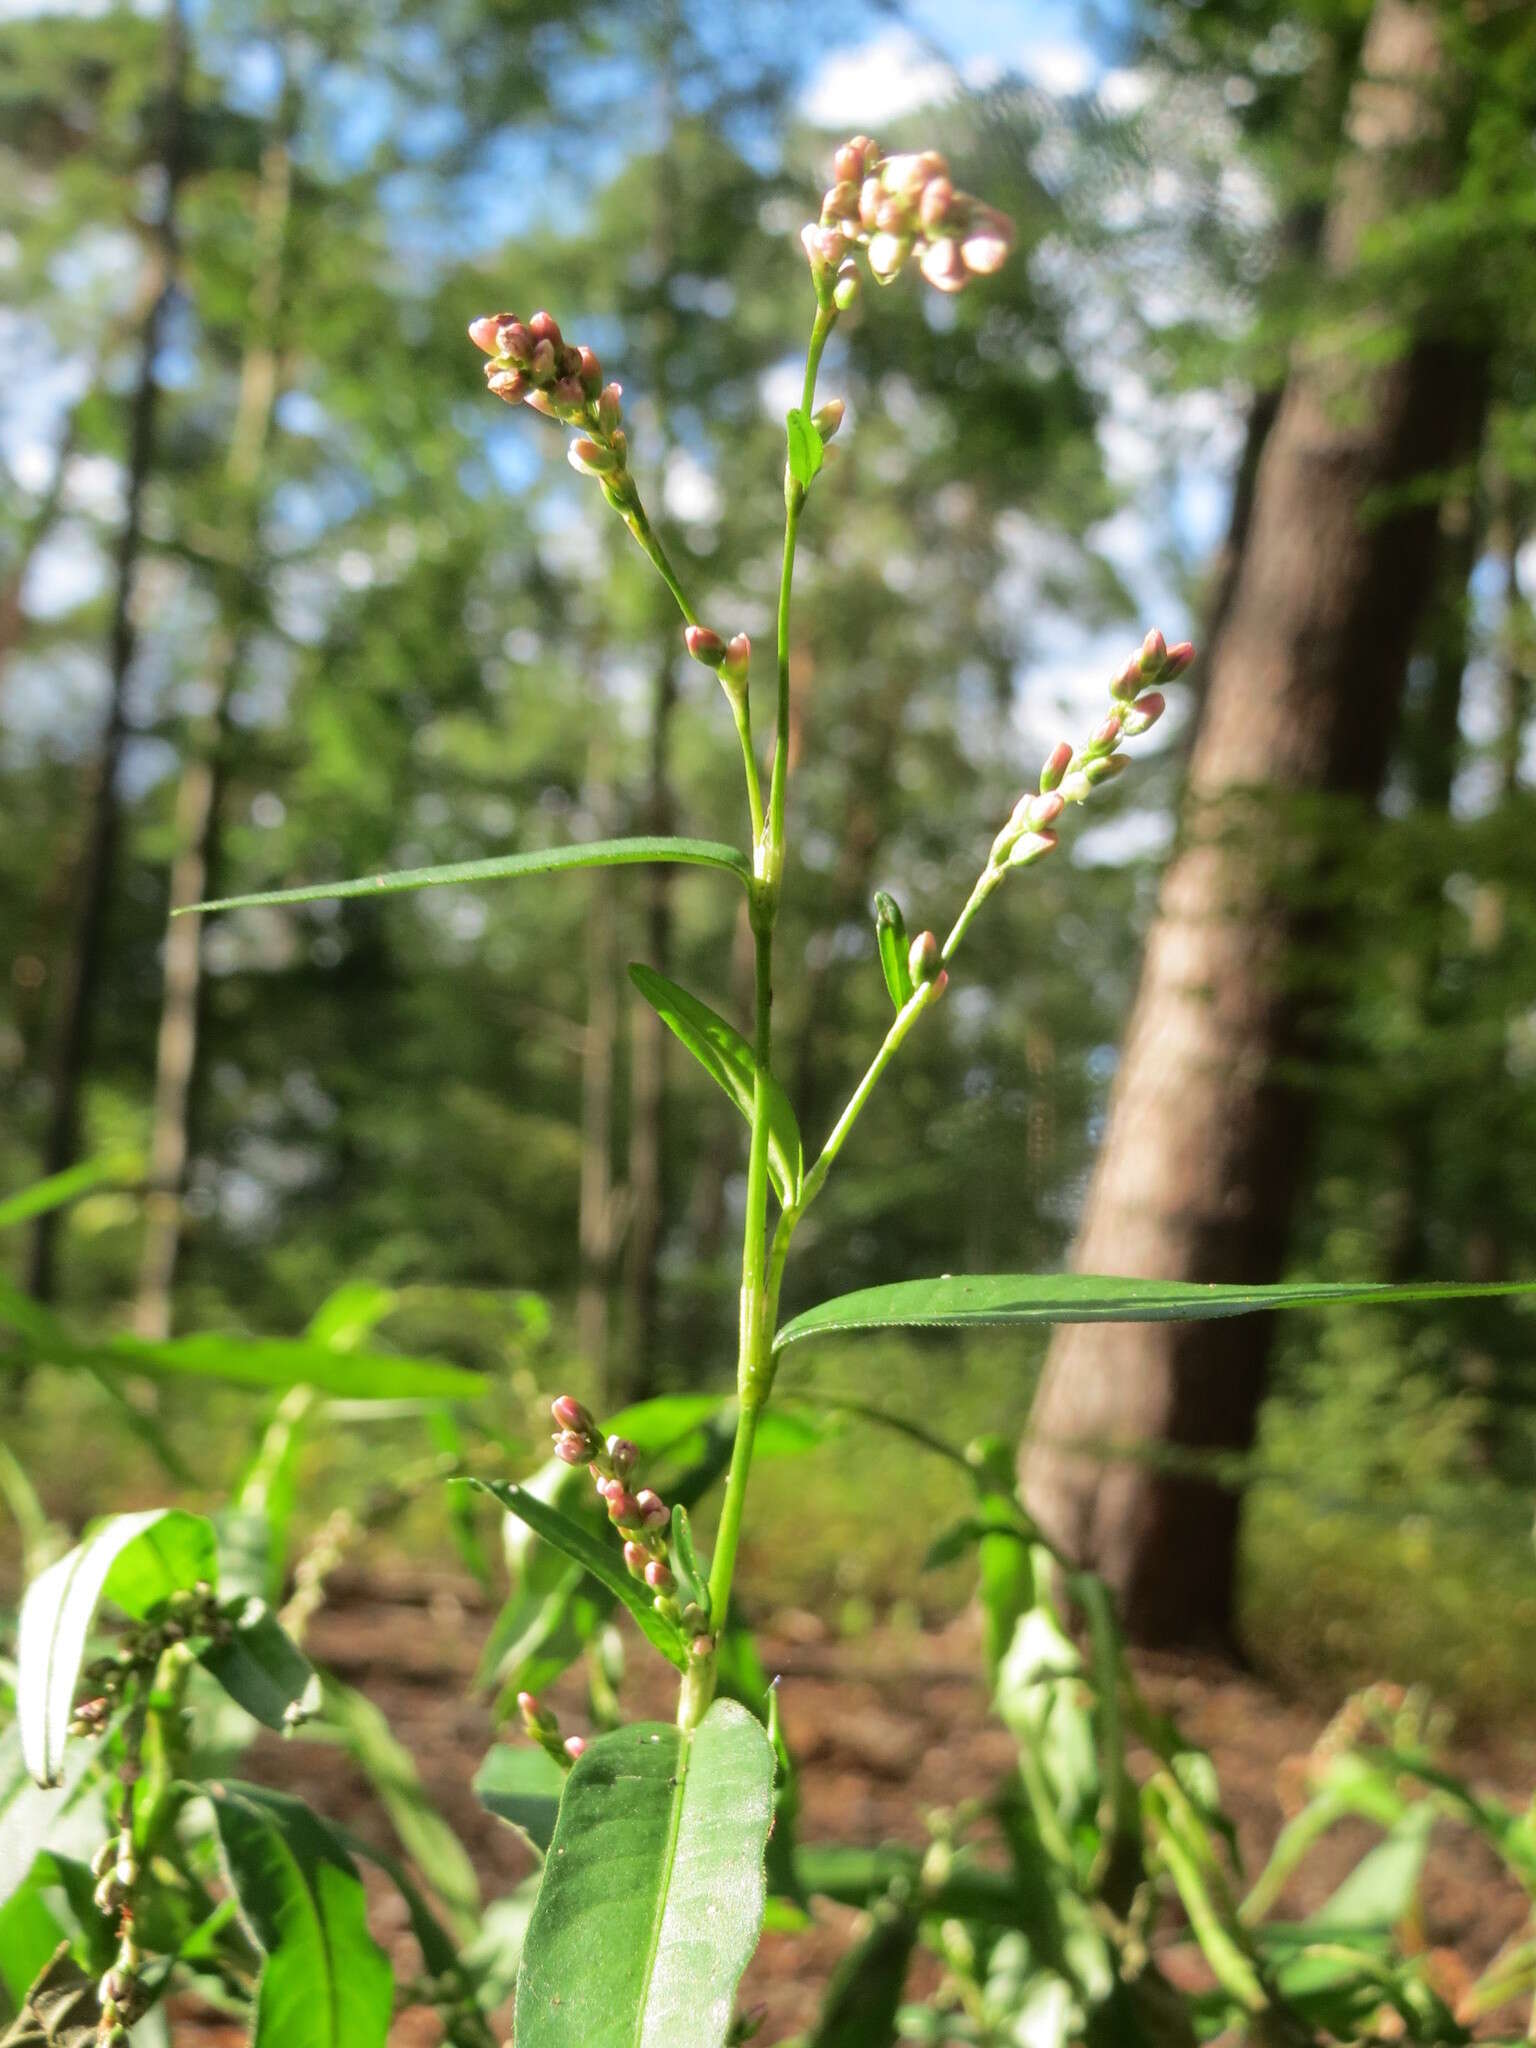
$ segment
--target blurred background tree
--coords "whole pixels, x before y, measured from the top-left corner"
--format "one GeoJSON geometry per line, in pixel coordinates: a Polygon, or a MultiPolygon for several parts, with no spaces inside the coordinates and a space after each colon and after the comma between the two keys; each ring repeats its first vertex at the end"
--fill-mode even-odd
{"type": "MultiPolygon", "coordinates": [[[[10,1186],[80,1153],[131,1147],[148,1161],[143,1193],[101,1192],[36,1240],[16,1276],[81,1319],[296,1329],[341,1276],[544,1292],[558,1343],[612,1397],[728,1376],[741,1163],[735,1122],[632,997],[624,965],[645,958],[740,1014],[749,965],[729,907],[697,876],[599,874],[526,896],[511,885],[164,925],[168,901],[657,827],[740,836],[727,713],[629,543],[528,420],[484,399],[466,320],[547,303],[625,385],[640,479],[712,624],[767,634],[777,570],[783,423],[809,294],[796,238],[841,131],[940,146],[1020,223],[1020,254],[986,290],[949,303],[899,285],[837,334],[824,385],[851,409],[804,553],[797,721],[818,743],[801,783],[777,1042],[804,1128],[826,1127],[882,1025],[869,896],[890,887],[916,930],[955,904],[1018,788],[1148,621],[1206,650],[1161,754],[1112,793],[1076,849],[1000,898],[934,1028],[913,1044],[803,1238],[793,1303],[893,1274],[1060,1265],[1087,1207],[1079,1259],[1178,1277],[1519,1272],[1530,1264],[1533,922],[1528,879],[1534,265],[1530,10],[1344,0],[1140,0],[1102,14],[1061,4],[1045,45],[988,10],[566,5],[517,0],[247,10],[224,1],[189,13],[9,14],[0,28],[0,248],[13,309],[0,316],[0,890],[5,904],[0,1157],[10,1186]],[[1195,810],[1233,783],[1295,794],[1252,835],[1196,851],[1195,810]],[[1249,911],[1240,944],[1187,909],[1198,862],[1249,911]],[[1379,128],[1383,93],[1413,107],[1413,189],[1379,128]],[[1199,1025],[1170,1058],[1167,1006],[1199,1025]]],[[[1273,1364],[1256,1326],[1085,1334],[1052,1356],[1026,1471],[1033,1497],[1156,1634],[1225,1634],[1256,1599],[1276,1613],[1353,1545],[1331,1655],[1374,1662],[1358,1617],[1415,1570],[1409,1516],[1434,1517],[1447,1602],[1470,1602],[1473,1556],[1520,1554],[1532,1449],[1524,1318],[1479,1309],[1289,1333],[1273,1364]],[[1118,1458],[1067,1457],[1051,1439],[1087,1437],[1118,1458]]],[[[976,1427],[1022,1430],[1041,1355],[1001,1342],[824,1358],[820,1380],[976,1427]]],[[[784,1595],[905,1595],[923,1546],[922,1514],[877,1557],[773,1549],[784,1595]]],[[[877,1462],[844,1489],[850,1529],[905,1468],[877,1462]]]]}

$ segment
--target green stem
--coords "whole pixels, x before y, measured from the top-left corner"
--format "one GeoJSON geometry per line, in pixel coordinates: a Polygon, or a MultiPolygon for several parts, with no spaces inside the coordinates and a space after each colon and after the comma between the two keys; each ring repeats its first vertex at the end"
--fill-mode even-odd
{"type": "MultiPolygon", "coordinates": [[[[787,477],[785,535],[777,618],[778,711],[767,818],[763,818],[745,706],[738,718],[756,838],[758,886],[754,893],[752,926],[755,952],[754,1084],[743,1241],[738,1367],[739,1414],[710,1577],[710,1629],[717,1639],[727,1617],[757,1426],[771,1388],[778,1282],[784,1261],[776,1254],[771,1285],[768,1271],[767,1211],[773,933],[784,861],[790,706],[790,629],[794,562],[805,489],[787,477]]],[[[810,411],[820,359],[837,314],[830,304],[818,306],[807,351],[802,403],[810,411]]],[[[679,1717],[691,1727],[707,1708],[713,1676],[686,1682],[679,1717]]],[[[674,580],[655,553],[652,557],[682,602],[674,580]]]]}
{"type": "MultiPolygon", "coordinates": [[[[776,886],[784,845],[784,819],[790,733],[790,625],[793,575],[800,519],[806,496],[806,488],[786,474],[786,522],[777,618],[778,698],[776,736],[771,773],[768,826],[771,855],[770,872],[776,886]]],[[[809,415],[813,407],[816,380],[824,347],[837,317],[833,306],[819,304],[809,341],[800,408],[809,415]]]]}
{"type": "Polygon", "coordinates": [[[731,699],[733,714],[742,752],[751,823],[754,864],[755,871],[760,861],[764,830],[764,810],[758,769],[752,742],[749,706],[744,689],[739,698],[733,695],[731,699]]]}
{"type": "Polygon", "coordinates": [[[624,522],[639,545],[656,568],[670,591],[686,623],[693,626],[700,623],[698,616],[684,591],[662,543],[652,527],[637,492],[628,504],[619,508],[624,522]]]}
{"type": "Polygon", "coordinates": [[[988,898],[1007,875],[1005,867],[989,865],[978,879],[941,949],[941,961],[947,965],[961,944],[970,924],[988,898]]]}

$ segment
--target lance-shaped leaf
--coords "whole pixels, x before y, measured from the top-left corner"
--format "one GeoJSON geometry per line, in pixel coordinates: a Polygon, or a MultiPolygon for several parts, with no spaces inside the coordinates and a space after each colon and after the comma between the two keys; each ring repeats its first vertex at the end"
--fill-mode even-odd
{"type": "Polygon", "coordinates": [[[1075,1274],[947,1276],[862,1289],[817,1305],[783,1325],[775,1341],[777,1350],[813,1336],[897,1327],[950,1328],[1036,1324],[1202,1320],[1284,1309],[1365,1304],[1385,1305],[1536,1293],[1536,1281],[1504,1283],[1284,1283],[1269,1285],[1214,1284],[1075,1274]]]}
{"type": "Polygon", "coordinates": [[[740,850],[722,843],[685,838],[648,836],[572,845],[333,882],[259,892],[186,906],[175,915],[381,895],[449,885],[463,886],[582,868],[647,864],[676,864],[712,867],[733,874],[745,884],[751,880],[751,868],[740,850]]]}
{"type": "Polygon", "coordinates": [[[594,1741],[570,1772],[519,1972],[513,2029],[518,2048],[721,2048],[730,2026],[735,1989],[758,1940],[765,1904],[764,1856],[772,1809],[773,1753],[761,1725],[736,1702],[719,1701],[693,1732],[661,1724],[636,1724],[594,1741]]]}
{"type": "Polygon", "coordinates": [[[486,1390],[484,1375],[437,1360],[345,1349],[311,1337],[279,1338],[212,1332],[154,1342],[124,1334],[101,1341],[76,1337],[62,1318],[0,1280],[0,1325],[19,1337],[18,1352],[30,1362],[80,1367],[100,1377],[125,1373],[206,1378],[277,1391],[304,1384],[333,1397],[374,1400],[409,1399],[476,1399],[486,1390]]]}
{"type": "Polygon", "coordinates": [[[7,1229],[64,1206],[103,1184],[129,1182],[138,1172],[138,1161],[130,1156],[85,1161],[23,1188],[0,1201],[0,1229],[7,1229]]]}
{"type": "Polygon", "coordinates": [[[251,2048],[384,2048],[394,2002],[391,1966],[368,1932],[364,1889],[347,1850],[300,1801],[250,1785],[228,1782],[208,1788],[224,1853],[241,1912],[266,1957],[257,1992],[251,2048]]]}
{"type": "Polygon", "coordinates": [[[654,1611],[653,1596],[642,1583],[629,1575],[617,1552],[578,1523],[523,1486],[471,1479],[453,1483],[477,1486],[490,1494],[555,1548],[563,1552],[612,1593],[628,1609],[647,1638],[679,1669],[686,1666],[687,1652],[679,1629],[654,1611]]]}
{"type": "Polygon", "coordinates": [[[884,978],[894,1007],[900,1011],[915,992],[909,962],[909,941],[902,913],[894,898],[885,892],[878,892],[874,898],[878,952],[884,978]]]}
{"type": "Polygon", "coordinates": [[[251,1597],[233,1620],[229,1637],[209,1644],[200,1654],[199,1661],[230,1697],[264,1726],[280,1731],[315,1716],[321,1705],[320,1677],[261,1597],[251,1597]]]}
{"type": "Polygon", "coordinates": [[[495,1745],[485,1756],[473,1780],[473,1790],[483,1806],[524,1834],[541,1855],[547,1852],[553,1835],[567,1774],[543,1749],[502,1744],[495,1745]]]}
{"type": "Polygon", "coordinates": [[[112,1517],[32,1583],[23,1599],[18,1630],[16,1695],[23,1756],[32,1775],[44,1786],[58,1783],[76,1686],[91,1624],[101,1598],[109,1598],[137,1619],[175,1591],[215,1579],[217,1564],[215,1532],[208,1520],[182,1511],[162,1509],[112,1517]]]}
{"type": "MultiPolygon", "coordinates": [[[[640,993],[750,1122],[753,1112],[756,1065],[752,1049],[742,1034],[699,999],[647,966],[634,962],[628,972],[640,993]]],[[[803,1148],[795,1113],[779,1082],[767,1076],[769,1174],[780,1202],[786,1206],[797,1198],[803,1173],[803,1148]]]]}

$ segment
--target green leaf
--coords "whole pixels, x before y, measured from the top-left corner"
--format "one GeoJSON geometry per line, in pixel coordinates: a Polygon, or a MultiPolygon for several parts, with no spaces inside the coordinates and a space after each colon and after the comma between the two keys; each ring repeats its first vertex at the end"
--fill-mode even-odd
{"type": "Polygon", "coordinates": [[[1403,1303],[1536,1294],[1536,1281],[1504,1283],[1285,1283],[1270,1285],[1212,1284],[1119,1277],[1065,1274],[950,1276],[861,1289],[811,1308],[782,1327],[775,1341],[776,1350],[814,1336],[894,1327],[955,1328],[1033,1324],[1202,1320],[1291,1308],[1403,1303]]]}
{"type": "Polygon", "coordinates": [[[787,414],[786,422],[789,466],[792,477],[804,489],[808,487],[823,465],[826,450],[821,435],[808,413],[796,407],[787,414]]]}
{"type": "Polygon", "coordinates": [[[131,1155],[83,1162],[26,1187],[0,1201],[0,1229],[8,1229],[64,1206],[105,1183],[124,1183],[133,1180],[139,1171],[139,1162],[131,1155]]]}
{"type": "Polygon", "coordinates": [[[102,1800],[94,1795],[98,1778],[95,1755],[89,1745],[80,1745],[69,1755],[60,1784],[44,1788],[36,1785],[23,1757],[19,1726],[14,1722],[0,1732],[0,1906],[26,1882],[39,1852],[46,1849],[65,1855],[89,1858],[106,1835],[108,1825],[102,1800]]]}
{"type": "Polygon", "coordinates": [[[525,1487],[470,1478],[452,1483],[479,1486],[599,1582],[628,1609],[647,1638],[679,1669],[685,1668],[687,1653],[679,1630],[655,1612],[652,1595],[626,1571],[617,1553],[578,1523],[525,1487]]]}
{"type": "MultiPolygon", "coordinates": [[[[696,997],[645,965],[633,962],[628,972],[640,993],[751,1123],[756,1065],[753,1050],[741,1033],[696,997]]],[[[803,1146],[794,1111],[781,1086],[770,1074],[767,1078],[769,1174],[781,1204],[787,1206],[797,1198],[803,1173],[803,1146]]]]}
{"type": "Polygon", "coordinates": [[[31,1362],[80,1367],[100,1375],[125,1373],[208,1378],[270,1389],[306,1385],[333,1397],[370,1400],[479,1398],[487,1385],[484,1375],[439,1361],[340,1349],[312,1338],[271,1338],[212,1332],[155,1342],[124,1334],[102,1341],[76,1338],[61,1319],[8,1284],[0,1281],[0,1323],[22,1337],[21,1353],[31,1362]]]}
{"type": "Polygon", "coordinates": [[[830,1981],[814,2031],[809,2036],[805,2048],[893,2048],[897,2038],[896,2018],[919,1930],[919,1916],[904,1907],[882,1901],[866,1934],[842,1957],[830,1981]]]}
{"type": "Polygon", "coordinates": [[[701,1563],[693,1540],[690,1517],[686,1508],[679,1504],[673,1508],[671,1527],[674,1560],[680,1585],[681,1604],[696,1603],[703,1609],[707,1618],[709,1610],[708,1573],[701,1563]]]}
{"type": "Polygon", "coordinates": [[[465,885],[589,867],[666,863],[713,867],[734,874],[745,883],[751,881],[751,869],[741,851],[722,843],[675,837],[639,837],[563,846],[446,865],[357,878],[338,882],[260,892],[183,907],[175,915],[380,895],[446,885],[465,885]]]}
{"type": "Polygon", "coordinates": [[[58,1784],[77,1681],[97,1602],[108,1597],[137,1619],[175,1591],[217,1577],[216,1537],[211,1522],[180,1510],[159,1509],[112,1517],[32,1583],[23,1599],[18,1628],[17,1714],[26,1766],[41,1785],[58,1784]]]}
{"type": "Polygon", "coordinates": [[[266,1727],[280,1731],[316,1715],[322,1702],[319,1676],[261,1597],[252,1597],[234,1620],[228,1640],[211,1643],[199,1654],[199,1661],[232,1699],[266,1727]]]}
{"type": "Polygon", "coordinates": [[[721,2048],[730,2026],[735,1989],[758,1938],[765,1904],[764,1854],[771,1815],[774,1758],[762,1726],[736,1702],[719,1701],[691,1733],[663,1724],[636,1724],[592,1742],[569,1775],[519,1973],[513,2031],[519,2048],[721,2048]]]}
{"type": "Polygon", "coordinates": [[[885,892],[878,892],[874,899],[878,951],[883,974],[891,1001],[899,1012],[915,992],[909,965],[909,941],[902,913],[894,898],[885,892]]]}
{"type": "Polygon", "coordinates": [[[1307,1939],[1384,1937],[1408,1915],[1415,1902],[1436,1816],[1432,1803],[1425,1801],[1411,1807],[1384,1840],[1366,1854],[1317,1911],[1308,1918],[1304,1931],[1307,1939]]]}
{"type": "Polygon", "coordinates": [[[487,1753],[473,1779],[473,1789],[483,1807],[520,1830],[542,1854],[547,1853],[554,1831],[567,1773],[543,1749],[497,1744],[487,1753]]]}
{"type": "Polygon", "coordinates": [[[390,1964],[367,1931],[365,1892],[350,1856],[316,1817],[294,1798],[231,1781],[209,1788],[223,1851],[243,1915],[266,1957],[256,1996],[252,2048],[384,2048],[392,2012],[393,1986],[390,1964]]]}
{"type": "Polygon", "coordinates": [[[472,1863],[460,1839],[430,1798],[411,1752],[398,1740],[381,1710],[363,1694],[328,1675],[323,1681],[322,1710],[325,1723],[340,1733],[348,1751],[370,1781],[391,1822],[402,1849],[450,1914],[456,1936],[462,1939],[472,1930],[480,1905],[479,1887],[472,1863]]]}

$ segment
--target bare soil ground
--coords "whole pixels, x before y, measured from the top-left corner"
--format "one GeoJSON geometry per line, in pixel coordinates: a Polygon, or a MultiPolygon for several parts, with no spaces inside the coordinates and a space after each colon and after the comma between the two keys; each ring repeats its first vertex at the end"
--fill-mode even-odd
{"type": "MultiPolygon", "coordinates": [[[[812,1841],[924,1840],[922,1812],[993,1781],[1010,1763],[1011,1738],[987,1719],[973,1627],[963,1620],[934,1635],[875,1633],[854,1644],[833,1641],[813,1616],[791,1613],[772,1618],[761,1634],[765,1663],[780,1674],[786,1731],[803,1767],[802,1837],[812,1841]]],[[[495,1734],[486,1704],[470,1697],[468,1683],[491,1614],[469,1581],[339,1576],[308,1640],[316,1658],[378,1703],[416,1759],[426,1786],[470,1850],[487,1897],[499,1896],[527,1873],[519,1838],[477,1806],[470,1781],[495,1734]]],[[[1142,1658],[1140,1675],[1154,1705],[1175,1714],[1186,1734],[1213,1754],[1248,1868],[1258,1867],[1281,1825],[1304,1758],[1329,1719],[1320,1705],[1285,1698],[1254,1677],[1212,1659],[1142,1658]]],[[[1422,1939],[1437,1955],[1437,1974],[1450,1994],[1519,1927],[1525,1910],[1520,1894],[1481,1841],[1442,1827],[1431,1855],[1422,1939]]],[[[850,1938],[857,1915],[829,1906],[806,1933],[769,1934],[743,1985],[743,2004],[766,2004],[762,2043],[779,2043],[810,2023],[821,1987],[850,1938]]],[[[364,1778],[330,1746],[263,1737],[244,1767],[249,1775],[300,1793],[366,1838],[390,1845],[389,1827],[364,1778]]],[[[1511,1741],[1458,1754],[1455,1765],[1477,1785],[1525,1800],[1536,1783],[1536,1743],[1511,1741]]],[[[1285,1902],[1305,1911],[1329,1894],[1371,1837],[1344,1828],[1315,1851],[1285,1902]]],[[[183,2002],[173,2026],[178,2048],[239,2048],[242,2035],[209,2010],[183,2002]]],[[[406,1975],[418,1966],[398,1898],[382,1885],[375,1895],[374,1931],[406,1975]]],[[[639,1714],[670,1714],[666,1690],[638,1660],[625,1705],[639,1714]]],[[[439,2039],[435,2020],[421,2012],[401,2014],[391,2039],[399,2048],[423,2048],[439,2039]]],[[[580,1684],[557,1688],[550,1698],[572,1730],[582,1727],[580,1684]]]]}

